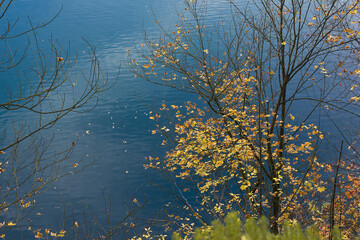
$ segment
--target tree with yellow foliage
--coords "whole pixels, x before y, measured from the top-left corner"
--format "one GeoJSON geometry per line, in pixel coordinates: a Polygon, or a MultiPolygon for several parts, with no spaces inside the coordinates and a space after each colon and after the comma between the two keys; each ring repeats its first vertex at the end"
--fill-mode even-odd
{"type": "MultiPolygon", "coordinates": [[[[228,1],[232,13],[228,19],[224,19],[225,27],[206,25],[206,2],[185,0],[184,13],[179,14],[179,22],[173,31],[165,32],[157,41],[146,37],[146,47],[141,61],[132,58],[130,65],[138,76],[151,82],[199,95],[200,102],[188,102],[183,106],[165,105],[151,116],[158,126],[157,130],[174,142],[163,159],[149,157],[148,167],[163,169],[176,176],[177,196],[191,216],[207,226],[212,219],[223,219],[227,212],[237,210],[244,219],[248,216],[267,216],[270,220],[270,228],[275,234],[280,230],[284,220],[298,221],[305,225],[315,223],[319,225],[324,236],[329,235],[335,224],[340,226],[347,237],[357,235],[355,227],[359,225],[359,197],[357,188],[359,181],[356,141],[340,131],[342,139],[351,151],[346,152],[341,146],[337,157],[324,159],[319,150],[320,143],[328,140],[320,128],[322,123],[331,121],[338,130],[340,126],[333,119],[333,111],[340,112],[345,117],[358,117],[358,64],[359,24],[358,1],[321,0],[271,1],[251,1],[251,7],[245,7],[236,1],[228,1]],[[299,112],[300,102],[307,107],[299,112]],[[187,201],[191,196],[196,196],[196,201],[187,201]],[[171,120],[164,116],[174,116],[171,120]],[[188,190],[191,194],[185,196],[188,190]]],[[[183,223],[183,230],[192,230],[191,224],[183,223]]]]}

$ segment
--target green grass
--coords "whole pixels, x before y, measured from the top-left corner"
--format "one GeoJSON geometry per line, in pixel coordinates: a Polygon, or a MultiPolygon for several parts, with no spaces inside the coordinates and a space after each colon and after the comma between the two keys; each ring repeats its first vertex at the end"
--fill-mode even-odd
{"type": "MultiPolygon", "coordinates": [[[[276,235],[270,232],[268,228],[268,221],[263,217],[257,221],[253,218],[249,218],[244,225],[241,221],[240,221],[236,212],[232,212],[227,215],[224,225],[218,221],[214,221],[209,229],[206,230],[198,228],[192,239],[197,240],[205,240],[209,239],[218,240],[279,240],[318,240],[322,239],[318,229],[314,226],[308,227],[305,229],[301,227],[299,223],[294,223],[286,222],[283,226],[283,231],[276,235]]],[[[332,240],[341,240],[341,235],[339,229],[335,228],[333,232],[333,236],[332,240]]],[[[177,240],[183,239],[179,234],[174,234],[172,239],[177,240]]]]}

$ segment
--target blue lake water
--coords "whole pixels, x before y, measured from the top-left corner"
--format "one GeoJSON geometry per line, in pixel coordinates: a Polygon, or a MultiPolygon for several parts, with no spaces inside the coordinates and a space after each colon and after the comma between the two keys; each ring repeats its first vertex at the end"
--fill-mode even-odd
{"type": "MultiPolygon", "coordinates": [[[[104,192],[107,200],[111,199],[112,223],[116,224],[126,213],[127,207],[131,208],[134,198],[146,203],[136,217],[149,218],[161,210],[161,206],[168,201],[167,195],[155,184],[167,183],[165,179],[156,173],[143,169],[144,158],[149,155],[161,155],[163,150],[160,149],[161,137],[150,134],[154,126],[148,115],[152,108],[159,107],[164,99],[169,104],[179,104],[197,97],[187,94],[180,94],[175,90],[154,85],[137,78],[127,68],[127,48],[136,56],[135,46],[142,43],[144,28],[148,34],[156,36],[160,31],[155,22],[153,14],[166,28],[174,25],[177,20],[176,10],[182,11],[183,3],[179,0],[139,0],[135,1],[115,0],[96,1],[92,0],[49,0],[45,1],[17,0],[8,11],[7,16],[11,22],[21,17],[13,32],[20,32],[30,26],[26,16],[29,16],[34,25],[52,18],[62,8],[60,15],[45,28],[37,30],[38,39],[46,54],[47,41],[51,36],[65,46],[70,45],[73,52],[77,51],[78,69],[85,71],[89,67],[88,46],[83,38],[90,42],[96,49],[96,53],[103,70],[108,72],[110,83],[114,82],[121,62],[124,61],[117,81],[113,87],[100,96],[98,106],[93,111],[79,114],[74,113],[61,120],[51,130],[44,132],[49,136],[54,135],[53,149],[62,149],[76,141],[75,153],[63,165],[68,168],[82,160],[79,167],[84,166],[96,159],[96,162],[77,174],[64,177],[51,186],[49,190],[37,196],[37,207],[29,217],[41,228],[55,228],[62,223],[62,212],[65,206],[72,209],[68,219],[74,219],[81,222],[83,209],[85,205],[98,217],[100,222],[104,223],[104,192]],[[43,215],[37,216],[37,211],[43,215]]],[[[8,95],[3,83],[11,91],[15,93],[19,91],[15,72],[5,72],[0,75],[2,85],[0,91],[2,100],[8,95]]],[[[24,112],[0,112],[0,122],[1,128],[11,129],[13,123],[29,116],[24,112]]],[[[208,20],[218,19],[221,14],[225,13],[228,6],[220,1],[209,1],[208,6],[208,20]]],[[[23,37],[10,42],[12,49],[24,49],[27,39],[23,37]]],[[[19,68],[20,72],[29,70],[33,60],[27,57],[19,68]]],[[[300,113],[304,106],[297,106],[300,113]]]]}
{"type": "MultiPolygon", "coordinates": [[[[154,14],[159,22],[166,28],[173,26],[177,20],[176,12],[183,9],[182,1],[177,0],[139,0],[135,1],[115,0],[96,1],[92,0],[58,0],[36,1],[20,0],[14,2],[7,12],[7,16],[10,22],[18,21],[13,30],[14,34],[29,28],[29,18],[34,26],[52,18],[61,10],[59,16],[47,26],[37,31],[37,38],[44,55],[48,54],[48,38],[56,39],[65,47],[70,46],[73,55],[77,54],[77,69],[85,73],[90,64],[88,53],[89,47],[83,38],[96,48],[96,53],[103,71],[109,73],[109,82],[114,83],[120,65],[123,60],[120,74],[115,85],[101,96],[97,108],[91,112],[71,114],[59,122],[50,130],[44,132],[45,136],[54,136],[51,149],[60,151],[76,142],[75,153],[62,165],[70,170],[74,163],[80,162],[79,168],[96,160],[96,162],[77,174],[67,176],[54,183],[49,190],[36,196],[36,208],[27,218],[32,221],[34,227],[59,229],[63,220],[62,213],[65,208],[68,210],[66,220],[81,222],[84,207],[88,207],[98,218],[101,223],[105,223],[104,197],[111,202],[112,216],[112,223],[115,224],[123,218],[128,208],[132,208],[134,198],[147,203],[136,217],[149,218],[159,211],[164,203],[168,200],[166,195],[155,183],[167,183],[161,176],[143,169],[144,157],[150,155],[161,155],[160,145],[161,137],[152,135],[151,131],[154,127],[153,122],[149,119],[148,112],[157,107],[165,100],[170,104],[181,103],[194,97],[187,94],[180,94],[174,90],[153,85],[143,80],[134,78],[134,74],[127,70],[127,48],[136,53],[135,46],[143,42],[144,28],[149,35],[159,35],[160,29],[155,23],[154,14]]],[[[30,125],[35,124],[38,119],[25,111],[13,112],[2,111],[0,117],[0,127],[10,132],[14,123],[26,119],[30,125]]],[[[1,101],[7,99],[9,91],[16,95],[19,91],[16,71],[1,72],[1,101]]],[[[30,33],[30,52],[18,68],[20,75],[31,71],[34,64],[32,54],[35,50],[34,39],[30,33]]],[[[217,18],[227,6],[213,0],[208,6],[209,18],[217,18]]],[[[16,49],[20,52],[25,49],[28,36],[23,36],[9,41],[11,49],[16,49]]],[[[22,225],[27,226],[26,220],[22,225]]]]}

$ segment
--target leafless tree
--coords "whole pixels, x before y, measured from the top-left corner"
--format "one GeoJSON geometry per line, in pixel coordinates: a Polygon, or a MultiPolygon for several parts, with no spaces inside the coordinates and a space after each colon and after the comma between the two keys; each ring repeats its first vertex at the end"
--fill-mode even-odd
{"type": "Polygon", "coordinates": [[[35,25],[28,19],[28,28],[20,33],[15,31],[17,22],[9,22],[7,15],[8,11],[12,6],[14,0],[2,0],[0,4],[0,24],[2,28],[0,35],[0,47],[1,51],[0,66],[0,74],[5,77],[0,78],[1,88],[5,89],[8,84],[13,86],[1,97],[0,106],[0,113],[4,116],[9,116],[11,123],[1,127],[0,146],[0,202],[0,212],[3,220],[8,215],[6,222],[1,224],[0,232],[4,232],[19,221],[23,209],[34,205],[34,195],[47,189],[52,182],[76,169],[64,169],[60,164],[71,156],[76,142],[69,143],[65,149],[58,151],[51,146],[53,135],[49,132],[43,134],[46,130],[51,128],[61,119],[72,113],[79,113],[92,110],[97,104],[98,97],[107,87],[107,75],[102,71],[94,50],[89,43],[89,70],[78,71],[76,56],[73,56],[69,46],[65,47],[55,39],[49,39],[46,50],[37,37],[37,30],[45,27],[57,18],[60,12],[47,22],[35,25]],[[23,39],[26,47],[22,49],[13,49],[11,44],[14,39],[23,39]],[[22,64],[26,61],[26,70],[21,70],[22,64]],[[17,86],[15,91],[13,85],[17,86]]]}

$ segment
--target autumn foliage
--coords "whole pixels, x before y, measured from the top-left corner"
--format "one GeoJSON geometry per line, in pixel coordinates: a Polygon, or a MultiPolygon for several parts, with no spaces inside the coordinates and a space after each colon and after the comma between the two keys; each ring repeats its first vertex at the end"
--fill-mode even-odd
{"type": "Polygon", "coordinates": [[[359,16],[357,11],[359,2],[323,1],[291,1],[279,0],[254,2],[256,14],[249,9],[243,9],[234,1],[229,1],[232,14],[225,27],[220,30],[218,25],[206,26],[206,15],[204,3],[199,1],[185,1],[184,13],[179,14],[179,22],[173,31],[165,31],[158,41],[147,37],[142,62],[132,59],[130,65],[136,74],[148,81],[196,94],[200,100],[187,102],[182,106],[165,104],[157,111],[153,111],[151,117],[159,128],[152,133],[161,133],[165,138],[163,144],[169,147],[164,158],[150,157],[146,167],[164,170],[176,176],[177,197],[189,214],[179,226],[184,233],[193,233],[192,220],[207,225],[214,219],[223,220],[227,212],[236,210],[242,218],[266,216],[270,221],[269,225],[272,232],[278,233],[287,219],[304,225],[317,224],[323,237],[328,237],[337,224],[345,237],[352,238],[358,234],[360,207],[359,188],[359,166],[356,139],[347,136],[333,119],[333,111],[341,112],[344,117],[360,117],[356,112],[358,105],[358,68],[359,16]],[[328,129],[320,129],[324,121],[332,122],[342,138],[335,143],[338,149],[337,153],[330,158],[320,152],[324,144],[333,144],[326,138],[328,129]],[[298,104],[299,100],[307,107],[299,113],[298,104]]]}

